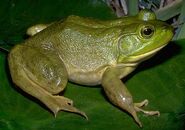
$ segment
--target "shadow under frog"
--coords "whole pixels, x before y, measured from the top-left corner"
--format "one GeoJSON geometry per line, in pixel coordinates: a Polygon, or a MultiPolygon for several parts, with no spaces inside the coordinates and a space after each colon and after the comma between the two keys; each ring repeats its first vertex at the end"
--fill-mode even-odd
{"type": "Polygon", "coordinates": [[[138,64],[150,58],[165,46],[166,46],[173,36],[173,28],[169,25],[161,21],[157,20],[155,14],[148,10],[141,10],[138,15],[130,17],[124,17],[119,19],[106,21],[97,20],[75,16],[69,16],[66,20],[52,23],[53,24],[42,25],[44,24],[36,25],[28,29],[27,33],[32,36],[26,40],[21,44],[15,46],[9,53],[8,60],[12,81],[25,92],[39,100],[56,115],[61,110],[80,114],[87,118],[86,114],[73,106],[73,101],[63,96],[59,95],[59,93],[64,91],[68,80],[75,83],[84,85],[95,86],[101,84],[108,98],[114,105],[131,114],[131,115],[141,128],[142,124],[137,116],[137,112],[142,112],[147,115],[160,115],[159,111],[147,111],[140,108],[149,104],[147,99],[139,103],[134,103],[131,94],[121,80],[138,67],[138,64]]]}

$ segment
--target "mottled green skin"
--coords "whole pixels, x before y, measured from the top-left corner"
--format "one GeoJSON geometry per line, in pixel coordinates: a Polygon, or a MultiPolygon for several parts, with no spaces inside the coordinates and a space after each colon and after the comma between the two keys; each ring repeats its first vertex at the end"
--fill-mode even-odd
{"type": "MultiPolygon", "coordinates": [[[[167,44],[173,35],[173,31],[172,27],[163,22],[156,20],[155,14],[146,10],[142,10],[137,16],[129,17],[124,17],[119,19],[106,21],[97,20],[75,16],[69,16],[67,19],[47,25],[40,26],[42,31],[41,32],[35,31],[37,26],[31,27],[31,36],[33,28],[33,36],[28,39],[21,44],[14,47],[9,55],[9,62],[10,70],[14,83],[26,92],[37,98],[42,102],[56,115],[59,110],[64,110],[79,113],[86,116],[84,113],[73,107],[71,100],[61,96],[51,95],[53,94],[57,94],[64,89],[68,80],[79,84],[92,85],[102,84],[105,91],[111,102],[121,108],[129,112],[141,127],[141,124],[136,114],[137,111],[141,111],[139,107],[142,103],[138,105],[135,105],[132,100],[132,96],[121,81],[120,79],[132,72],[140,62],[149,58],[167,44]],[[142,35],[141,30],[145,27],[150,27],[154,29],[152,34],[150,37],[142,35]]],[[[151,115],[158,114],[158,111],[150,112],[146,111],[151,115]]]]}

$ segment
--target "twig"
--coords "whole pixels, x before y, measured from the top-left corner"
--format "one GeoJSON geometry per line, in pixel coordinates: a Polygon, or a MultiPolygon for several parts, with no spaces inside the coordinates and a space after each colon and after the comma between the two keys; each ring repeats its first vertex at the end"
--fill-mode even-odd
{"type": "Polygon", "coordinates": [[[107,4],[113,9],[118,17],[120,17],[124,16],[128,14],[127,4],[126,4],[125,0],[107,0],[107,4]]]}
{"type": "Polygon", "coordinates": [[[0,51],[3,50],[1,51],[9,52],[9,50],[2,47],[0,47],[0,51]]]}
{"type": "Polygon", "coordinates": [[[120,0],[121,5],[126,15],[128,14],[128,10],[127,5],[125,0],[120,0]]]}
{"type": "Polygon", "coordinates": [[[155,12],[159,19],[164,20],[168,20],[170,18],[174,17],[174,16],[179,14],[181,10],[181,8],[180,8],[182,4],[182,0],[177,0],[173,1],[173,2],[169,4],[164,7],[157,10],[155,12]],[[166,15],[166,13],[167,11],[169,15],[166,15]]]}
{"type": "Polygon", "coordinates": [[[161,0],[160,4],[160,8],[159,6],[160,10],[164,5],[165,0],[161,0]]]}

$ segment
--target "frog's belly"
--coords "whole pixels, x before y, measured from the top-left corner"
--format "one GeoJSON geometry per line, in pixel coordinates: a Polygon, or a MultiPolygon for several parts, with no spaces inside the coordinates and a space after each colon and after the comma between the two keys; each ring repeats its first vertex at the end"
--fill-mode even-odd
{"type": "Polygon", "coordinates": [[[101,84],[102,77],[104,72],[106,69],[106,68],[102,69],[101,71],[95,72],[86,72],[80,71],[72,72],[68,73],[69,79],[69,81],[79,84],[85,85],[89,85],[92,86],[101,84]]]}

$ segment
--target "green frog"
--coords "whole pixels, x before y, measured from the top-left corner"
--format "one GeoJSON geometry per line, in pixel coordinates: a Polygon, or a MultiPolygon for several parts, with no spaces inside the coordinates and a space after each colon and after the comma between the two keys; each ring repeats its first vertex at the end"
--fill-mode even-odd
{"type": "Polygon", "coordinates": [[[135,16],[124,17],[112,20],[101,20],[76,16],[70,16],[63,20],[54,22],[50,24],[39,24],[29,28],[26,33],[31,36],[21,44],[16,45],[9,53],[8,60],[10,71],[13,82],[25,92],[38,99],[54,113],[55,117],[60,110],[77,113],[87,118],[86,114],[75,107],[72,100],[66,97],[59,95],[66,87],[67,82],[70,81],[82,85],[93,86],[101,84],[109,100],[116,106],[129,113],[141,128],[142,124],[137,116],[137,112],[142,112],[147,115],[160,115],[159,111],[151,111],[143,110],[141,107],[145,106],[149,103],[147,99],[138,103],[134,102],[131,94],[121,80],[123,78],[135,70],[139,63],[150,58],[165,46],[173,38],[173,28],[166,23],[156,19],[156,15],[152,12],[148,10],[142,10],[135,16]]]}

